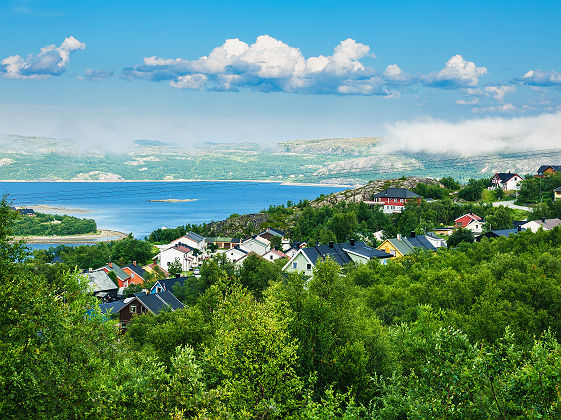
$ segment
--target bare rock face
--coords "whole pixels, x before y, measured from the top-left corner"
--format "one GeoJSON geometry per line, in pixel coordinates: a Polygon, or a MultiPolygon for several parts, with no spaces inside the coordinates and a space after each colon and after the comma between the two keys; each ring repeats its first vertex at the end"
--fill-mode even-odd
{"type": "Polygon", "coordinates": [[[348,202],[358,202],[371,199],[372,195],[377,193],[387,188],[392,187],[404,188],[412,190],[420,183],[423,183],[429,185],[436,185],[443,187],[441,183],[435,179],[424,177],[410,177],[408,178],[384,179],[371,181],[367,184],[360,187],[339,192],[322,197],[315,200],[310,203],[313,207],[318,207],[326,205],[333,205],[343,201],[348,202]]]}
{"type": "Polygon", "coordinates": [[[238,216],[232,216],[225,220],[209,223],[210,229],[223,236],[228,235],[237,235],[243,233],[251,226],[251,233],[255,233],[261,229],[262,225],[266,224],[268,219],[268,215],[264,213],[256,213],[254,214],[250,214],[238,216]]]}
{"type": "Polygon", "coordinates": [[[73,181],[101,181],[105,182],[124,181],[124,178],[119,175],[113,173],[97,171],[90,171],[92,172],[78,174],[76,177],[72,178],[73,181]]]}

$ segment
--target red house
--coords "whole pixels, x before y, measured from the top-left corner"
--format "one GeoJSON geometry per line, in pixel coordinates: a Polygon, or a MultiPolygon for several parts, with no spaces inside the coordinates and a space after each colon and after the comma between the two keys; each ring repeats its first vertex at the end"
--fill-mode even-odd
{"type": "Polygon", "coordinates": [[[404,188],[388,188],[372,196],[372,201],[365,201],[366,204],[371,205],[383,205],[383,213],[401,213],[407,203],[414,202],[420,203],[421,199],[421,196],[411,191],[404,188]]]}
{"type": "Polygon", "coordinates": [[[471,230],[475,233],[481,233],[483,229],[483,224],[485,223],[481,217],[473,213],[467,213],[455,219],[455,227],[460,227],[471,230]]]}
{"type": "Polygon", "coordinates": [[[127,282],[126,280],[124,286],[127,287],[133,284],[143,284],[145,275],[146,275],[146,271],[142,267],[138,265],[136,261],[133,261],[133,263],[123,267],[122,266],[122,270],[130,276],[127,282]]]}

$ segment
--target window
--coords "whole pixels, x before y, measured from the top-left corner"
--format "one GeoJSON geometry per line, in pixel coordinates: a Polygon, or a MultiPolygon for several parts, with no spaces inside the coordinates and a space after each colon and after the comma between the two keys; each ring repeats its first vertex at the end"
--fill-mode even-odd
{"type": "Polygon", "coordinates": [[[143,305],[141,308],[141,313],[143,313],[143,314],[147,312],[145,307],[143,305]]]}
{"type": "Polygon", "coordinates": [[[299,268],[298,267],[298,263],[297,262],[293,262],[292,264],[292,268],[295,269],[299,268]]]}
{"type": "Polygon", "coordinates": [[[307,270],[311,270],[312,269],[312,265],[309,263],[308,262],[306,266],[307,270]]]}
{"type": "Polygon", "coordinates": [[[130,312],[132,313],[136,313],[136,309],[137,309],[136,305],[131,305],[130,308],[130,312]]]}
{"type": "Polygon", "coordinates": [[[273,260],[273,255],[270,255],[270,260],[273,260]]]}
{"type": "Polygon", "coordinates": [[[389,254],[390,253],[393,257],[394,256],[396,255],[396,251],[394,250],[390,250],[389,254]]]}
{"type": "Polygon", "coordinates": [[[171,263],[171,262],[167,262],[167,263],[168,269],[170,265],[171,263]]]}
{"type": "Polygon", "coordinates": [[[156,287],[156,293],[158,293],[162,292],[162,288],[160,287],[156,287]]]}

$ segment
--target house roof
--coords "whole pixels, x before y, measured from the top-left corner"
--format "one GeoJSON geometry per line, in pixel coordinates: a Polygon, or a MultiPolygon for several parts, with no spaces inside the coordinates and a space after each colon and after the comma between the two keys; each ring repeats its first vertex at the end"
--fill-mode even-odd
{"type": "Polygon", "coordinates": [[[557,192],[561,192],[561,186],[556,188],[552,191],[557,192]]]}
{"type": "Polygon", "coordinates": [[[258,234],[257,236],[261,236],[267,233],[272,234],[270,235],[274,236],[284,237],[285,234],[286,233],[279,230],[268,227],[266,230],[258,234]]]}
{"type": "Polygon", "coordinates": [[[107,269],[109,271],[113,271],[117,277],[121,280],[125,280],[131,276],[123,270],[117,265],[113,262],[111,267],[109,264],[105,265],[103,268],[107,269]]]}
{"type": "Polygon", "coordinates": [[[146,273],[146,269],[145,271],[141,266],[133,264],[129,264],[122,268],[128,268],[135,273],[141,277],[144,277],[146,273]]]}
{"type": "Polygon", "coordinates": [[[286,258],[287,256],[286,254],[281,251],[274,249],[272,249],[265,254],[265,255],[269,253],[273,253],[277,255],[282,258],[286,258]]]}
{"type": "Polygon", "coordinates": [[[206,238],[202,236],[191,231],[185,235],[185,237],[194,241],[198,243],[204,241],[205,239],[206,238]]]}
{"type": "Polygon", "coordinates": [[[548,168],[552,168],[555,172],[561,172],[561,165],[542,165],[538,170],[538,175],[540,175],[544,173],[548,168]]]}
{"type": "Polygon", "coordinates": [[[154,273],[163,272],[165,276],[169,276],[169,274],[166,269],[161,268],[158,264],[154,263],[150,264],[143,266],[143,269],[148,272],[154,273]]]}
{"type": "Polygon", "coordinates": [[[88,280],[88,286],[91,292],[94,293],[103,291],[116,290],[119,288],[117,286],[104,270],[98,269],[99,270],[84,272],[88,280]]]}
{"type": "Polygon", "coordinates": [[[120,301],[116,301],[112,302],[99,304],[99,308],[102,314],[112,313],[113,314],[118,313],[125,305],[125,304],[121,299],[120,301]]]}
{"type": "Polygon", "coordinates": [[[183,286],[185,279],[186,281],[187,277],[173,277],[175,278],[170,278],[159,280],[154,284],[150,290],[151,291],[155,288],[157,284],[161,284],[160,285],[164,290],[168,291],[172,291],[174,286],[178,283],[183,286]]]}
{"type": "Polygon", "coordinates": [[[515,176],[519,176],[520,177],[518,174],[509,172],[507,173],[497,173],[493,176],[499,178],[501,183],[505,183],[507,182],[515,176]]]}
{"type": "Polygon", "coordinates": [[[185,254],[192,252],[194,248],[193,248],[182,243],[178,243],[172,247],[167,249],[166,251],[170,249],[174,249],[181,252],[185,254]]]}
{"type": "Polygon", "coordinates": [[[228,251],[234,250],[242,252],[243,254],[247,254],[249,252],[242,249],[238,246],[236,246],[234,247],[229,249],[228,251]]]}
{"type": "Polygon", "coordinates": [[[333,248],[328,245],[320,245],[313,247],[307,247],[301,249],[307,258],[315,265],[318,259],[327,257],[328,256],[334,260],[339,266],[353,261],[347,252],[349,251],[363,256],[367,258],[389,258],[391,255],[373,248],[366,246],[362,241],[356,241],[353,246],[349,243],[333,244],[333,248]]]}
{"type": "Polygon", "coordinates": [[[378,193],[373,195],[373,198],[399,198],[403,199],[410,198],[420,198],[421,196],[407,189],[403,188],[388,188],[378,193]]]}
{"type": "Polygon", "coordinates": [[[470,217],[473,220],[478,221],[482,221],[483,219],[483,218],[479,216],[474,213],[467,213],[455,219],[454,221],[457,221],[465,217],[466,216],[470,217]]]}
{"type": "Polygon", "coordinates": [[[536,223],[543,227],[545,230],[549,230],[554,228],[557,226],[561,225],[561,220],[558,218],[555,218],[551,219],[539,219],[524,223],[526,224],[532,222],[536,223]]]}
{"type": "Polygon", "coordinates": [[[395,238],[391,238],[387,240],[403,255],[407,255],[414,252],[416,248],[432,251],[436,251],[437,248],[433,246],[431,242],[423,235],[417,235],[413,236],[403,237],[401,239],[395,238]]]}
{"type": "Polygon", "coordinates": [[[486,233],[478,236],[477,238],[486,237],[497,237],[502,236],[507,237],[511,235],[512,234],[516,234],[520,232],[520,231],[524,231],[527,230],[523,228],[517,229],[519,228],[513,228],[511,229],[493,230],[486,233]]]}
{"type": "Polygon", "coordinates": [[[184,306],[172,293],[166,290],[162,292],[148,295],[144,293],[139,293],[135,294],[135,298],[139,300],[145,307],[155,314],[158,314],[164,307],[168,307],[174,310],[183,308],[184,306]]]}

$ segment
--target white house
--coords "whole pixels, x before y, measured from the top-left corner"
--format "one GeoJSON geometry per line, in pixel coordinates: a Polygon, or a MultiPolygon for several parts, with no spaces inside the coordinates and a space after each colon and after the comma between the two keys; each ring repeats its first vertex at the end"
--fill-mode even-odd
{"type": "Polygon", "coordinates": [[[462,227],[466,229],[471,230],[474,234],[478,234],[483,232],[483,228],[485,221],[479,216],[473,213],[467,213],[455,219],[455,227],[462,227]]]}
{"type": "Polygon", "coordinates": [[[279,259],[283,259],[288,258],[286,254],[285,254],[281,251],[275,249],[271,249],[271,250],[264,254],[262,257],[268,261],[272,262],[277,260],[279,259]]]}
{"type": "Polygon", "coordinates": [[[183,244],[178,244],[160,252],[157,257],[159,266],[167,272],[171,263],[178,259],[181,264],[182,271],[189,271],[194,267],[199,265],[200,261],[200,257],[193,255],[193,249],[183,244]]]}
{"type": "Polygon", "coordinates": [[[541,218],[543,219],[530,221],[526,223],[521,226],[523,229],[530,230],[535,233],[541,228],[544,230],[551,230],[557,226],[561,225],[561,221],[559,218],[549,219],[541,218]]]}
{"type": "Polygon", "coordinates": [[[509,172],[507,173],[496,173],[491,179],[493,186],[492,188],[501,189],[504,191],[512,191],[521,189],[519,185],[523,179],[518,174],[509,172]]]}
{"type": "Polygon", "coordinates": [[[235,247],[230,249],[222,251],[225,255],[229,262],[234,262],[234,263],[245,257],[248,253],[248,251],[243,250],[238,247],[235,247]]]}
{"type": "Polygon", "coordinates": [[[187,234],[170,242],[169,244],[163,245],[159,245],[158,247],[161,251],[172,247],[176,245],[181,244],[185,245],[191,248],[197,249],[204,252],[206,249],[206,238],[202,236],[192,232],[188,232],[187,234]]]}
{"type": "Polygon", "coordinates": [[[446,241],[442,238],[438,236],[431,232],[424,234],[425,239],[429,241],[435,248],[446,247],[447,245],[446,241]]]}
{"type": "Polygon", "coordinates": [[[239,248],[247,252],[254,252],[259,255],[263,255],[269,251],[271,247],[269,241],[262,239],[250,238],[240,244],[239,248]]]}

